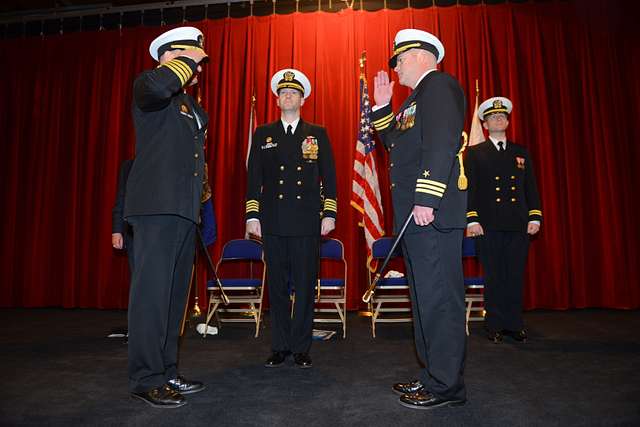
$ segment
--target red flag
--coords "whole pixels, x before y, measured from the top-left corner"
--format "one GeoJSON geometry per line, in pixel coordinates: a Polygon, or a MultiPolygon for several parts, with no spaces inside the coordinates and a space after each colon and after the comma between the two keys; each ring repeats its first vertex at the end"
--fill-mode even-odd
{"type": "Polygon", "coordinates": [[[362,214],[362,220],[359,224],[364,230],[367,247],[367,266],[373,271],[371,264],[371,251],[373,242],[384,235],[384,224],[383,213],[375,160],[375,144],[373,136],[373,128],[370,122],[369,116],[371,109],[366,79],[362,73],[360,79],[360,115],[358,137],[354,162],[352,185],[351,205],[362,214]]]}

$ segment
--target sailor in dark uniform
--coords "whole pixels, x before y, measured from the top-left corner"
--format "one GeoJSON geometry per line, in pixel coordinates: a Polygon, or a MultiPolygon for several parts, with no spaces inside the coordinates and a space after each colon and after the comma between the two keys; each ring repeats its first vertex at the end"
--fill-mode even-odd
{"type": "Polygon", "coordinates": [[[248,165],[248,180],[246,198],[246,233],[263,239],[267,268],[272,330],[272,353],[265,363],[265,367],[279,367],[291,353],[297,365],[305,369],[313,365],[309,354],[312,338],[315,287],[317,279],[320,235],[324,236],[334,229],[337,207],[335,163],[326,130],[322,127],[303,121],[300,117],[300,110],[311,91],[310,82],[304,74],[294,69],[279,70],[271,79],[271,88],[281,112],[280,120],[257,128],[253,136],[248,165]],[[295,303],[292,319],[289,308],[289,287],[295,289],[295,303]],[[325,198],[321,200],[321,184],[325,198]]]}
{"type": "Polygon", "coordinates": [[[444,56],[444,47],[438,38],[428,32],[406,28],[395,35],[394,52],[389,64],[397,74],[400,84],[413,89],[396,114],[390,104],[394,85],[385,71],[379,71],[375,79],[374,106],[372,116],[375,129],[390,153],[390,175],[395,227],[396,233],[411,212],[414,217],[403,238],[403,252],[411,293],[416,351],[423,366],[418,380],[393,385],[393,390],[400,395],[400,404],[415,409],[430,409],[442,406],[465,404],[466,392],[463,375],[466,347],[464,290],[462,268],[461,251],[466,209],[466,187],[461,165],[462,131],[465,107],[465,98],[459,83],[451,76],[435,69],[444,56]]]}
{"type": "Polygon", "coordinates": [[[468,235],[475,236],[479,257],[485,273],[484,301],[485,305],[485,327],[489,339],[496,343],[501,343],[505,334],[518,342],[524,342],[527,338],[522,316],[523,279],[529,244],[529,236],[537,233],[540,228],[542,213],[533,165],[528,150],[524,147],[506,139],[506,130],[509,124],[508,117],[512,110],[512,101],[503,97],[494,97],[483,102],[478,109],[478,117],[484,121],[483,126],[489,133],[489,140],[469,148],[465,163],[469,176],[468,228],[468,235]]]}
{"type": "Polygon", "coordinates": [[[124,215],[133,228],[135,239],[134,252],[135,260],[129,299],[128,321],[129,325],[129,387],[133,397],[141,399],[153,407],[172,408],[186,404],[183,394],[199,392],[205,388],[201,382],[187,380],[178,374],[177,366],[180,325],[185,307],[190,276],[195,250],[195,228],[199,217],[204,168],[204,139],[207,126],[207,114],[184,89],[196,83],[202,61],[208,57],[203,49],[203,36],[199,29],[191,27],[180,27],[164,33],[152,42],[149,49],[151,56],[160,63],[158,67],[144,72],[135,79],[132,112],[136,135],[136,155],[127,180],[124,215]]]}

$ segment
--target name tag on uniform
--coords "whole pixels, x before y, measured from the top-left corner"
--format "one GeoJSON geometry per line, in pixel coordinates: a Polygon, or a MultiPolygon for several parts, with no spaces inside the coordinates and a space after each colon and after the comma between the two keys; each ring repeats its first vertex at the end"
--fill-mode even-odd
{"type": "Polygon", "coordinates": [[[396,129],[403,131],[411,128],[415,125],[416,105],[415,100],[404,110],[396,116],[396,129]]]}
{"type": "Polygon", "coordinates": [[[261,148],[262,150],[269,149],[277,147],[278,143],[273,141],[271,136],[268,136],[265,140],[265,144],[261,146],[261,148]]]}

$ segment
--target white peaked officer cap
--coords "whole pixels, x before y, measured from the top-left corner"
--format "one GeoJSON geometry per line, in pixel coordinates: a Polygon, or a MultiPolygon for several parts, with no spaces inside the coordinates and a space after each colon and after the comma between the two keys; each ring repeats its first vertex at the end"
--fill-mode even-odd
{"type": "Polygon", "coordinates": [[[397,63],[397,56],[406,51],[413,48],[426,50],[430,52],[436,57],[437,63],[440,63],[444,57],[445,51],[443,44],[436,36],[428,32],[416,29],[403,29],[396,34],[393,47],[393,55],[389,61],[389,65],[391,68],[395,68],[397,63]]]}
{"type": "Polygon", "coordinates": [[[504,97],[492,97],[482,102],[478,109],[478,116],[483,122],[489,115],[499,113],[510,114],[512,110],[512,102],[508,98],[504,97]]]}
{"type": "Polygon", "coordinates": [[[278,71],[272,76],[271,83],[271,91],[278,97],[279,90],[285,88],[291,88],[296,89],[302,93],[304,100],[311,94],[311,85],[309,79],[301,71],[294,69],[283,69],[278,71]]]}
{"type": "Polygon", "coordinates": [[[157,61],[166,51],[180,49],[184,50],[191,49],[204,49],[204,37],[201,31],[194,27],[185,26],[172,29],[162,34],[152,41],[149,47],[149,54],[157,61]]]}

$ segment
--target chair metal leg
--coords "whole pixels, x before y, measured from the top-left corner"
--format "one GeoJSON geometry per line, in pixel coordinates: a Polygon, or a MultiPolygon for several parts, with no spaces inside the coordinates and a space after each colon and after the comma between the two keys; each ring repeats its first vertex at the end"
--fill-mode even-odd
{"type": "Polygon", "coordinates": [[[202,336],[204,337],[202,338],[206,338],[207,334],[206,332],[212,317],[213,317],[220,303],[216,302],[214,303],[210,301],[206,319],[205,324],[204,332],[202,336]],[[213,307],[211,310],[211,305],[213,305],[213,307]]]}
{"type": "Polygon", "coordinates": [[[467,302],[466,319],[466,325],[465,323],[466,329],[466,335],[469,336],[469,322],[470,314],[472,306],[472,300],[468,300],[467,302]]]}

